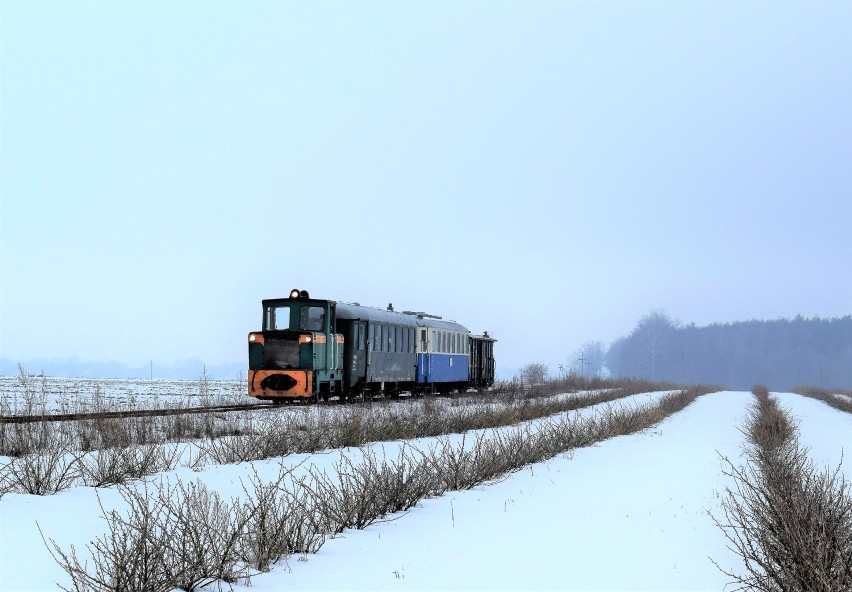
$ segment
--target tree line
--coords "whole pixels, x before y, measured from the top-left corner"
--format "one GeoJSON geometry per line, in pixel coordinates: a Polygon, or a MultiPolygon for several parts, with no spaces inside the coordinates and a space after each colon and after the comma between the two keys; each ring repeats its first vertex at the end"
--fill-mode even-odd
{"type": "Polygon", "coordinates": [[[836,318],[806,318],[800,315],[792,319],[752,320],[699,327],[694,324],[683,324],[673,319],[662,310],[653,310],[641,318],[631,333],[614,341],[606,352],[605,365],[612,375],[683,383],[718,384],[737,389],[747,389],[757,384],[763,384],[775,390],[784,390],[802,386],[844,389],[852,388],[852,316],[836,318]]]}

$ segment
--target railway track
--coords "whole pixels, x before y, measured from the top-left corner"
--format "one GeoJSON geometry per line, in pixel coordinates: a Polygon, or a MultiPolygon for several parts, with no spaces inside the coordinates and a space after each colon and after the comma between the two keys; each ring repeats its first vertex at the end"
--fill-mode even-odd
{"type": "Polygon", "coordinates": [[[228,412],[258,409],[269,409],[273,406],[255,403],[248,404],[228,405],[192,407],[145,410],[112,411],[92,413],[47,414],[31,415],[18,415],[0,416],[0,424],[12,424],[46,422],[77,421],[82,420],[165,416],[173,415],[228,412]]]}
{"type": "MultiPolygon", "coordinates": [[[[229,412],[251,410],[285,409],[292,408],[290,404],[280,405],[253,402],[245,404],[189,407],[146,410],[108,411],[104,412],[55,414],[51,413],[44,413],[33,415],[14,415],[0,416],[0,424],[15,424],[72,421],[119,418],[150,417],[191,414],[229,412]]],[[[313,402],[307,405],[331,405],[346,404],[350,405],[369,404],[403,404],[421,397],[403,396],[398,398],[386,397],[376,397],[351,399],[346,401],[334,400],[319,403],[313,402]]],[[[306,406],[305,402],[293,403],[292,407],[300,407],[306,406]]],[[[468,396],[456,394],[457,398],[468,396]]]]}

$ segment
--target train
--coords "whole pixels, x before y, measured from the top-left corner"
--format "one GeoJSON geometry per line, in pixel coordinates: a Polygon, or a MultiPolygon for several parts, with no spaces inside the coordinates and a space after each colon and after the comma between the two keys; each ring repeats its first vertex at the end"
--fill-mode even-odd
{"type": "Polygon", "coordinates": [[[294,402],[341,401],[365,397],[397,397],[405,392],[415,396],[427,394],[445,394],[473,389],[483,390],[492,386],[495,378],[494,339],[485,331],[480,335],[474,335],[464,326],[436,315],[412,311],[395,311],[391,303],[384,309],[325,299],[313,299],[306,290],[292,289],[287,298],[262,299],[262,328],[248,334],[248,393],[251,397],[276,403],[294,402]]]}

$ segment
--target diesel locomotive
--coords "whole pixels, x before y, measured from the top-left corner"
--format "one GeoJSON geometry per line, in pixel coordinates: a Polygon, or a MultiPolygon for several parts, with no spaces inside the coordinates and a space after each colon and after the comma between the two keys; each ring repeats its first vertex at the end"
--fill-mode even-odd
{"type": "Polygon", "coordinates": [[[309,297],[308,291],[293,289],[287,298],[263,300],[262,330],[248,334],[248,394],[259,399],[281,402],[327,400],[334,397],[344,400],[360,396],[397,396],[403,392],[419,395],[487,388],[493,384],[495,375],[494,340],[487,332],[475,336],[463,325],[421,312],[408,311],[396,312],[391,305],[384,309],[309,297]]]}

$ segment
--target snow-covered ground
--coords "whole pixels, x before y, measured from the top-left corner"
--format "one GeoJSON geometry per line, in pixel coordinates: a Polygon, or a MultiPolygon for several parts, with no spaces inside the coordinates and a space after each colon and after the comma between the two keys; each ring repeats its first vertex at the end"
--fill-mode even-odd
{"type": "MultiPolygon", "coordinates": [[[[615,438],[549,461],[532,465],[498,482],[420,502],[416,508],[361,531],[349,531],[327,542],[317,554],[293,558],[266,574],[255,576],[244,592],[266,590],[534,590],[722,590],[728,580],[708,558],[731,570],[741,565],[708,515],[719,507],[719,496],[725,485],[719,454],[739,459],[743,443],[740,428],[753,397],[740,391],[709,394],[647,432],[615,438]]],[[[56,582],[68,584],[67,576],[50,558],[36,525],[65,548],[74,543],[78,550],[104,530],[97,495],[108,510],[121,502],[116,490],[78,487],[49,497],[7,494],[0,502],[0,590],[56,590],[56,582]]],[[[782,394],[779,402],[799,419],[801,440],[817,463],[837,465],[843,449],[852,449],[852,416],[800,395],[782,394]]],[[[252,472],[248,464],[209,467],[200,473],[182,468],[167,475],[189,481],[199,478],[227,497],[240,494],[240,481],[252,472]]],[[[303,454],[253,463],[259,474],[270,478],[278,474],[279,464],[331,467],[341,453],[333,451],[323,454],[303,454]]],[[[378,444],[393,458],[399,443],[378,444]]],[[[625,403],[647,400],[648,396],[638,395],[625,403]]],[[[852,470],[845,468],[845,475],[852,480],[852,470]]]]}
{"type": "Polygon", "coordinates": [[[246,396],[246,381],[194,380],[95,379],[28,376],[26,389],[19,376],[0,376],[0,409],[5,414],[21,414],[33,412],[26,403],[36,407],[35,412],[40,412],[42,407],[49,413],[61,413],[77,411],[97,410],[99,406],[111,410],[148,409],[179,406],[183,407],[198,406],[209,403],[244,403],[254,401],[246,396]]]}

